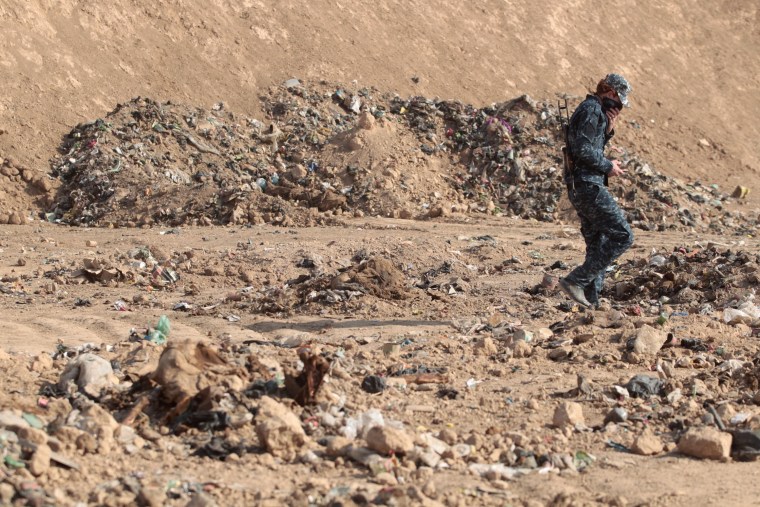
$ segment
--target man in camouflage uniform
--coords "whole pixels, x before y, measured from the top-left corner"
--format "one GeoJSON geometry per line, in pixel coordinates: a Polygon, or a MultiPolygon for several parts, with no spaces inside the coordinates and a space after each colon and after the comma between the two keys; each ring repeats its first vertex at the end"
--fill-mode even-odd
{"type": "Polygon", "coordinates": [[[574,169],[565,175],[569,198],[576,210],[581,222],[581,231],[586,244],[585,262],[560,281],[560,286],[572,299],[586,307],[598,307],[605,272],[609,265],[629,248],[633,241],[633,233],[622,212],[607,188],[608,178],[626,173],[617,160],[610,160],[604,156],[604,147],[614,134],[615,121],[622,108],[628,105],[628,98],[631,88],[626,79],[618,74],[609,74],[598,83],[596,93],[588,96],[578,107],[570,119],[567,136],[568,146],[574,169]]]}

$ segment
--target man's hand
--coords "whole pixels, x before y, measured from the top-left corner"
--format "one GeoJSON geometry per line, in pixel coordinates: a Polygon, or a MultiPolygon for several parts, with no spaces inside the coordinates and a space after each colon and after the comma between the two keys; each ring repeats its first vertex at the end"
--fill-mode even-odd
{"type": "Polygon", "coordinates": [[[606,109],[605,114],[608,120],[607,129],[606,127],[606,132],[609,133],[613,130],[616,119],[621,110],[616,108],[606,109]]]}
{"type": "Polygon", "coordinates": [[[613,167],[612,168],[608,174],[608,176],[612,177],[615,176],[621,176],[625,174],[626,170],[620,166],[620,162],[617,160],[612,160],[613,167]]]}

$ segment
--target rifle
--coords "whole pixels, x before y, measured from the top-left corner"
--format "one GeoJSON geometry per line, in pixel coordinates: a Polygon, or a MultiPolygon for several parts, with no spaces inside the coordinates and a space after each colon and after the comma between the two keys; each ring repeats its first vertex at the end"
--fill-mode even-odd
{"type": "Polygon", "coordinates": [[[558,99],[558,111],[559,121],[562,132],[563,139],[565,143],[561,150],[563,159],[564,173],[563,173],[565,182],[574,190],[574,180],[573,176],[574,168],[574,163],[570,149],[568,135],[570,119],[567,100],[565,97],[564,102],[564,107],[558,99]]]}

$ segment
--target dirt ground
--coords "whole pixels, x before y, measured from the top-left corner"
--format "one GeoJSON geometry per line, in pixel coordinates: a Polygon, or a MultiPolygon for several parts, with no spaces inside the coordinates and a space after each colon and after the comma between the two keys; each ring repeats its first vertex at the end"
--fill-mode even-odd
{"type": "MultiPolygon", "coordinates": [[[[640,318],[625,311],[637,304],[611,301],[621,311],[622,327],[605,324],[615,309],[583,312],[560,306],[566,299],[555,290],[530,294],[554,262],[577,263],[582,256],[582,238],[570,227],[483,218],[466,218],[459,221],[350,220],[344,226],[289,229],[267,226],[180,229],[178,234],[161,234],[165,229],[82,229],[40,224],[3,228],[0,245],[5,358],[3,404],[52,419],[54,397],[46,410],[37,405],[41,387],[56,382],[68,358],[49,359],[58,342],[72,349],[90,342],[104,357],[121,356],[137,344],[128,340],[131,330],[153,326],[162,314],[171,318],[171,340],[207,338],[218,346],[254,340],[253,353],[285,365],[294,360],[296,349],[270,345],[296,335],[330,356],[341,349],[340,370],[325,384],[332,396],[345,397],[346,416],[377,407],[387,419],[397,419],[414,435],[453,430],[457,442],[471,441],[473,453],[442,468],[416,467],[408,456],[399,460],[392,483],[348,458],[324,456],[307,463],[267,455],[249,429],[216,432],[251,445],[249,452],[219,460],[188,455],[214,433],[193,429],[114,455],[62,446],[81,468],[76,472],[53,466],[40,482],[51,497],[61,504],[76,501],[114,505],[136,501],[124,478],[136,478],[143,488],[158,488],[167,504],[183,504],[202,486],[220,506],[240,503],[283,504],[377,501],[394,504],[440,502],[449,505],[604,505],[742,505],[754,499],[753,463],[700,461],[675,452],[679,432],[667,426],[680,416],[697,425],[705,399],[727,403],[737,412],[757,413],[741,392],[718,386],[719,362],[674,369],[674,379],[686,386],[695,377],[705,378],[710,391],[676,402],[611,398],[602,393],[638,374],[651,373],[657,362],[701,355],[682,348],[665,349],[634,364],[626,360],[621,336],[642,320],[653,324],[661,307],[646,308],[640,318]],[[250,282],[250,286],[280,286],[307,270],[298,267],[305,255],[322,261],[324,272],[346,264],[358,251],[369,257],[382,256],[405,268],[406,287],[422,273],[449,261],[455,267],[442,280],[459,279],[460,291],[412,288],[406,300],[357,294],[352,302],[295,306],[287,312],[260,313],[234,295],[249,284],[236,268],[253,265],[264,280],[250,282]],[[115,261],[125,252],[143,246],[168,253],[193,251],[193,262],[177,268],[181,280],[162,289],[135,279],[102,284],[71,277],[89,257],[115,261]],[[474,476],[468,464],[495,462],[504,442],[515,439],[537,455],[583,451],[596,459],[587,467],[525,469],[527,475],[512,479],[474,476]],[[447,369],[445,384],[396,384],[378,395],[360,389],[364,375],[419,365],[447,369]],[[608,440],[630,447],[637,434],[651,425],[666,445],[656,457],[610,449],[608,440]],[[553,411],[564,400],[579,400],[586,420],[579,430],[554,428],[553,411]],[[496,322],[536,331],[529,357],[517,358],[496,322]],[[547,341],[590,335],[589,341],[564,346],[570,354],[553,361],[547,341]],[[599,426],[614,405],[646,417],[615,425],[599,426]],[[541,341],[538,330],[558,322],[577,326],[541,341]],[[587,394],[572,393],[581,374],[594,386],[587,394]],[[173,309],[181,300],[195,308],[214,307],[201,313],[173,309]],[[455,399],[440,398],[440,387],[458,391],[455,399]],[[399,350],[386,355],[383,345],[396,343],[399,350]],[[590,314],[595,316],[592,324],[581,323],[590,314]],[[118,346],[109,353],[102,344],[118,346]],[[483,329],[478,322],[495,324],[483,329]]],[[[663,330],[703,340],[726,357],[750,357],[757,348],[746,327],[724,325],[719,313],[670,318],[663,330]]],[[[711,240],[722,249],[756,249],[757,241],[698,235],[642,232],[621,264],[682,248],[707,248],[711,240]]],[[[317,425],[314,440],[336,433],[334,428],[317,425]]],[[[671,314],[689,305],[664,305],[671,314]]],[[[312,444],[320,456],[320,443],[312,444]]]]}
{"type": "Polygon", "coordinates": [[[760,307],[754,297],[760,278],[758,247],[760,92],[760,10],[750,2],[593,3],[588,1],[356,2],[121,0],[105,3],[35,1],[0,4],[0,337],[0,505],[347,505],[671,506],[753,504],[760,491],[754,479],[760,447],[760,307]],[[572,109],[607,72],[621,72],[632,82],[631,108],[623,111],[611,151],[629,172],[610,187],[636,234],[635,244],[608,272],[601,308],[586,311],[566,299],[556,285],[584,256],[584,245],[560,180],[557,100],[567,98],[572,109]]]}

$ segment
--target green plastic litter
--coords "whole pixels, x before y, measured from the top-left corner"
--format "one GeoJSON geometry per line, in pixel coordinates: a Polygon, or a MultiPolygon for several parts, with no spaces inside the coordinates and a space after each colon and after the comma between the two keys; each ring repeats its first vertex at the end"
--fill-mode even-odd
{"type": "Polygon", "coordinates": [[[43,424],[41,420],[36,416],[28,413],[23,413],[22,417],[32,428],[39,429],[43,429],[43,424]]]}
{"type": "Polygon", "coordinates": [[[585,451],[577,451],[574,458],[575,458],[576,467],[581,464],[583,467],[590,466],[596,459],[585,451]]]}
{"type": "Polygon", "coordinates": [[[21,461],[10,455],[6,455],[4,458],[4,462],[8,467],[17,469],[24,468],[27,466],[21,461]]]}
{"type": "Polygon", "coordinates": [[[165,344],[170,333],[170,328],[171,330],[169,319],[166,315],[162,315],[159,320],[155,328],[151,330],[148,336],[148,340],[159,345],[165,344]]]}

